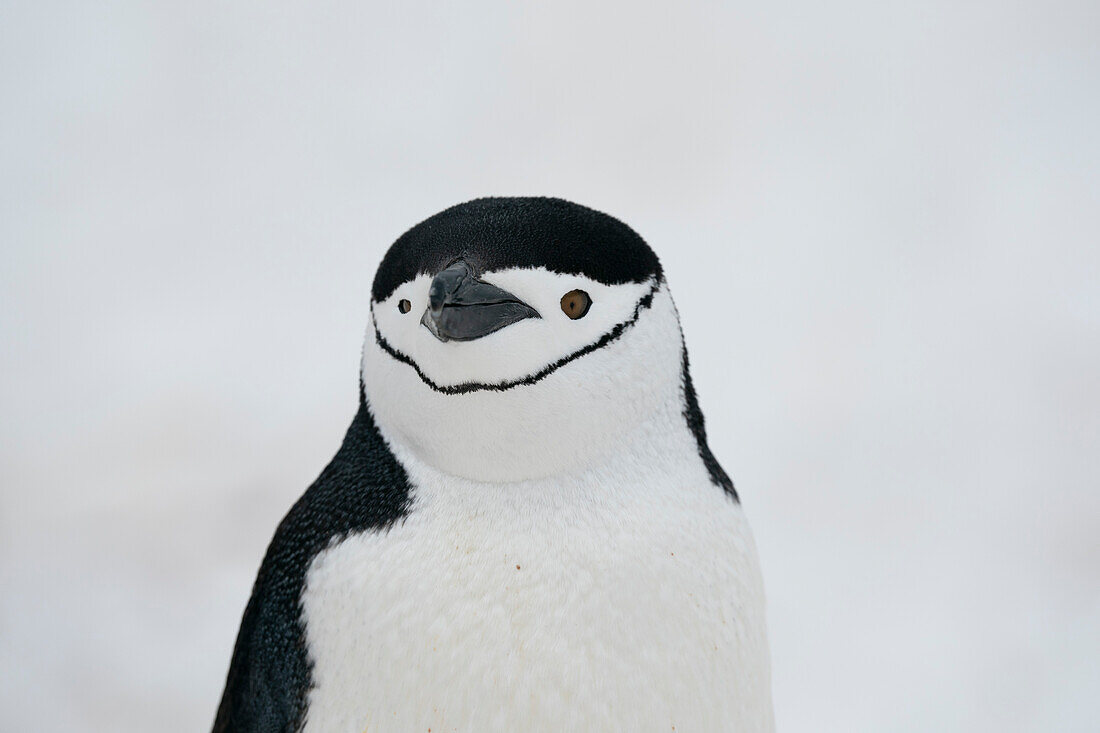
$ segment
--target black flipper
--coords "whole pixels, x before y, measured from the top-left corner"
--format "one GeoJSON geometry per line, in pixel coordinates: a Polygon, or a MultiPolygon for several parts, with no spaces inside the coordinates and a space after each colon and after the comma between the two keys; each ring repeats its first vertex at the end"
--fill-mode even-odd
{"type": "Polygon", "coordinates": [[[307,697],[311,684],[311,664],[307,654],[304,623],[301,617],[301,599],[306,573],[312,560],[336,538],[366,530],[387,528],[406,514],[409,500],[408,476],[382,439],[361,392],[360,406],[338,453],[280,523],[263,561],[243,617],[213,729],[214,733],[296,733],[304,723],[307,697]]]}

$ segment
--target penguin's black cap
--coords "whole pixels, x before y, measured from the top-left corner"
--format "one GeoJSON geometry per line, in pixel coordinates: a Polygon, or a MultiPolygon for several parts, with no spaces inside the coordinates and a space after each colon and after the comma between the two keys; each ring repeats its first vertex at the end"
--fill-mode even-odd
{"type": "Polygon", "coordinates": [[[376,302],[384,300],[401,284],[421,274],[435,275],[461,257],[481,272],[498,269],[543,267],[553,272],[581,275],[609,285],[643,281],[663,274],[658,258],[641,237],[624,223],[606,214],[562,199],[537,197],[480,198],[451,207],[419,223],[396,240],[381,262],[372,287],[372,297],[376,302]]]}

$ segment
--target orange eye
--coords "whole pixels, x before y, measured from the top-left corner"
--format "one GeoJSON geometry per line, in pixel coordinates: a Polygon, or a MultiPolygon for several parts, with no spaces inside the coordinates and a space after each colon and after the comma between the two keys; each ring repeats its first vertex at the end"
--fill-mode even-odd
{"type": "Polygon", "coordinates": [[[585,291],[577,289],[566,293],[561,299],[561,307],[564,313],[571,319],[576,320],[584,317],[587,313],[591,305],[591,298],[585,291]]]}
{"type": "Polygon", "coordinates": [[[411,304],[409,300],[405,299],[401,299],[398,304],[399,311],[403,314],[408,313],[411,309],[411,304]]]}

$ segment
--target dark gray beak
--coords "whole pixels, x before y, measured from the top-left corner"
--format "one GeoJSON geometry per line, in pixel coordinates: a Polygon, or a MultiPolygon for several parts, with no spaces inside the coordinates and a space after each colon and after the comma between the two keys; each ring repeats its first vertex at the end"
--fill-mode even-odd
{"type": "Polygon", "coordinates": [[[429,288],[429,305],[420,322],[440,341],[469,341],[485,336],[521,320],[540,317],[537,311],[515,296],[500,288],[477,279],[466,262],[460,259],[435,276],[429,288]]]}

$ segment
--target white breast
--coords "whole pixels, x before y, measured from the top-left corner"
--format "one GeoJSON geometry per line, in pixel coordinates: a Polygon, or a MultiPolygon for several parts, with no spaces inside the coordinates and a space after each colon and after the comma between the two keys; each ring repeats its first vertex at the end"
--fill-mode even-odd
{"type": "Polygon", "coordinates": [[[397,449],[415,488],[410,515],[391,529],[349,536],[319,555],[309,569],[303,607],[314,685],[310,695],[305,731],[769,731],[773,729],[762,585],[753,540],[740,506],[709,482],[686,429],[659,449],[640,447],[567,480],[483,484],[439,473],[397,449]]]}

